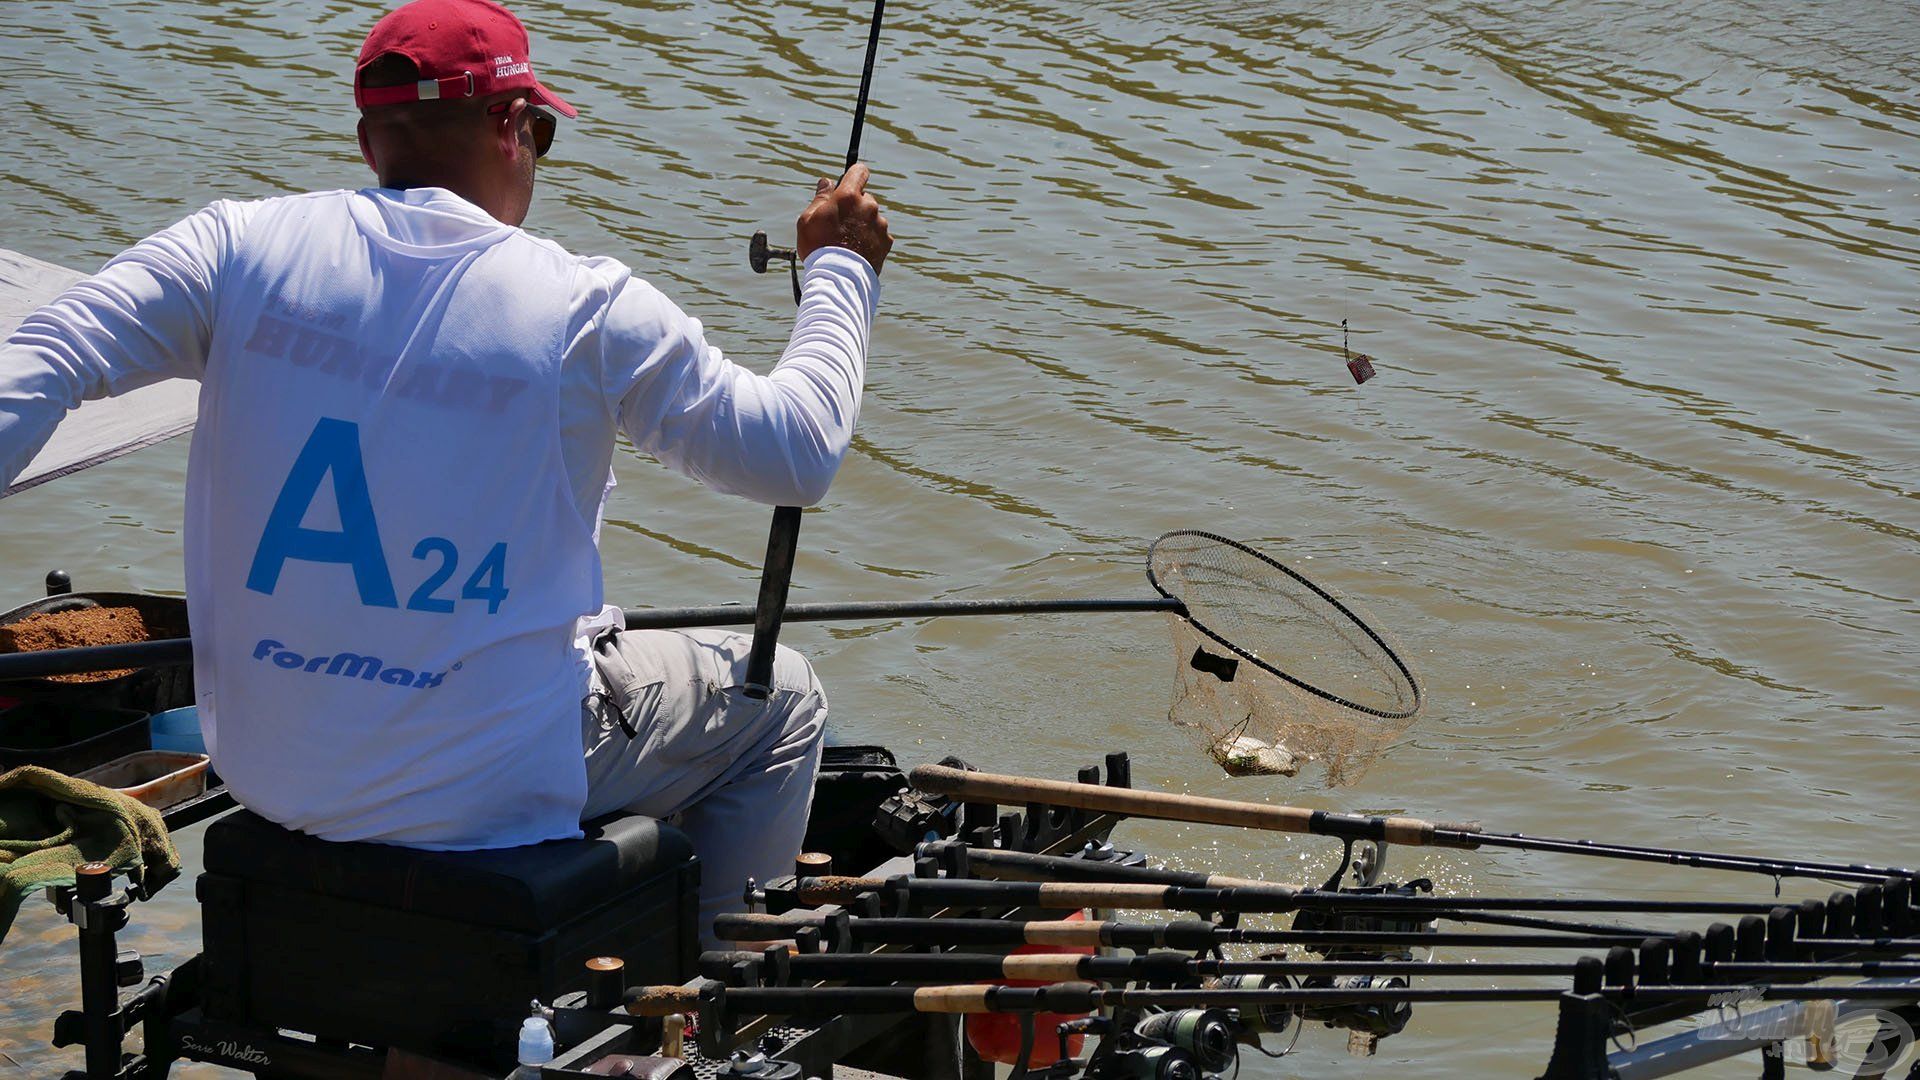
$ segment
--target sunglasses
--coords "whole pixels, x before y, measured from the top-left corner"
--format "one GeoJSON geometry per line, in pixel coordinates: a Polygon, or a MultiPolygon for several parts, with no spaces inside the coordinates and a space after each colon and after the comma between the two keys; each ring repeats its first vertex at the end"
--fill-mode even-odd
{"type": "MultiPolygon", "coordinates": [[[[551,148],[557,129],[557,116],[545,109],[529,102],[526,106],[531,121],[536,159],[544,157],[551,148]]],[[[487,109],[487,116],[499,116],[508,114],[514,104],[525,99],[513,99],[496,103],[487,109]]]]}

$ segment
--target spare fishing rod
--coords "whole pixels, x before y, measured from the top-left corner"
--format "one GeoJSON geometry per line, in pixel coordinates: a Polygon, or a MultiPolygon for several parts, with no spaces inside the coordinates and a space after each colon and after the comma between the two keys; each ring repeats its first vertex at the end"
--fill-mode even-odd
{"type": "MultiPolygon", "coordinates": [[[[867,621],[1002,615],[1152,612],[1179,614],[1184,610],[1180,601],[1155,595],[1151,597],[978,599],[794,604],[784,607],[783,622],[867,621]]],[[[181,637],[130,643],[0,654],[0,681],[188,663],[192,660],[191,638],[181,637]]],[[[692,607],[625,610],[625,629],[634,630],[753,625],[758,609],[735,604],[692,607]]]]}
{"type": "MultiPolygon", "coordinates": [[[[1074,982],[1025,987],[966,984],[913,987],[731,987],[709,980],[695,986],[642,986],[627,991],[624,1009],[631,1016],[661,1016],[694,1013],[717,1005],[733,1015],[822,1015],[912,1012],[953,1015],[1004,1012],[1084,1013],[1107,1008],[1160,1008],[1348,1004],[1366,1002],[1425,1002],[1488,1003],[1560,1000],[1567,991],[1558,987],[1388,987],[1342,988],[1264,987],[1145,989],[1105,988],[1074,982]]],[[[1622,999],[1656,1001],[1699,1000],[1734,994],[1745,1000],[1868,1000],[1908,1003],[1920,998],[1920,984],[1831,984],[1817,985],[1742,983],[1607,986],[1598,984],[1599,961],[1593,960],[1594,985],[1575,991],[1622,999]]]]}
{"type": "MultiPolygon", "coordinates": [[[[971,847],[953,839],[923,843],[915,850],[919,857],[933,859],[950,877],[1027,881],[1145,883],[1217,888],[1274,885],[1278,883],[1232,876],[1041,854],[995,848],[971,847]]],[[[1453,921],[1512,925],[1580,934],[1631,937],[1658,936],[1659,932],[1642,928],[1573,922],[1534,916],[1506,915],[1479,910],[1450,912],[1443,916],[1453,921]]],[[[1912,887],[1909,882],[1896,893],[1889,893],[1888,905],[1903,909],[1912,887]]],[[[1321,891],[1333,890],[1332,879],[1321,891]]],[[[1866,889],[1881,889],[1880,884],[1869,884],[1866,889]]],[[[1338,895],[1363,895],[1340,890],[1338,895]]],[[[1281,884],[1281,887],[1299,889],[1297,885],[1281,884]]]]}
{"type": "MultiPolygon", "coordinates": [[[[1162,923],[1137,923],[1097,920],[1014,920],[973,918],[860,917],[840,912],[775,915],[755,913],[724,913],[713,922],[714,937],[726,942],[759,942],[789,939],[804,933],[814,934],[830,951],[843,952],[868,946],[901,945],[932,947],[1016,947],[1028,945],[1094,948],[1209,950],[1225,944],[1291,944],[1313,949],[1362,946],[1404,948],[1466,947],[1591,950],[1600,952],[1617,945],[1636,946],[1673,935],[1516,933],[1373,930],[1276,930],[1222,926],[1204,920],[1186,919],[1162,923]]],[[[1920,952],[1919,942],[1909,951],[1920,952]]]]}
{"type": "MultiPolygon", "coordinates": [[[[773,513],[757,602],[754,629],[743,691],[751,698],[766,699],[771,693],[774,659],[792,574],[803,510],[797,506],[778,506],[773,513]]],[[[866,53],[843,173],[857,165],[886,0],[875,0],[866,53]]],[[[757,236],[750,248],[750,262],[755,262],[756,271],[765,271],[767,247],[763,236],[757,236]]],[[[797,266],[798,258],[796,251],[787,257],[797,305],[801,298],[797,266]]]]}
{"type": "MultiPolygon", "coordinates": [[[[945,984],[1006,979],[1054,983],[1069,982],[1174,984],[1236,976],[1259,976],[1272,979],[1383,976],[1402,978],[1519,977],[1572,979],[1580,967],[1573,961],[1427,961],[1384,958],[1310,959],[1199,959],[1182,952],[1154,952],[1133,956],[1083,956],[1070,954],[906,953],[819,953],[779,956],[768,966],[764,952],[715,950],[701,953],[698,963],[702,975],[723,981],[742,966],[758,973],[766,985],[791,985],[831,980],[859,984],[945,984]]],[[[1764,960],[1715,961],[1702,969],[1715,978],[1729,980],[1806,980],[1837,977],[1920,977],[1920,963],[1908,961],[1806,961],[1764,960]]]]}
{"type": "Polygon", "coordinates": [[[1555,897],[1464,897],[1325,891],[1282,885],[1263,885],[1220,888],[1149,884],[1085,882],[1065,883],[910,877],[905,875],[887,878],[831,876],[797,878],[791,895],[800,905],[852,905],[864,894],[877,894],[899,911],[951,908],[1035,908],[1051,910],[1103,909],[1259,913],[1284,913],[1304,910],[1375,911],[1437,915],[1460,911],[1527,911],[1636,912],[1670,914],[1768,914],[1780,905],[1761,901],[1741,901],[1555,897]]]}
{"type": "MultiPolygon", "coordinates": [[[[985,953],[950,952],[925,955],[900,953],[824,953],[792,955],[764,970],[771,986],[832,980],[853,983],[910,983],[939,984],[1007,979],[1047,982],[1130,982],[1173,983],[1240,975],[1280,977],[1413,976],[1450,977],[1513,976],[1571,979],[1576,966],[1570,962],[1451,962],[1361,959],[1307,960],[1283,959],[1227,960],[1197,959],[1179,951],[1123,957],[1050,954],[1005,956],[985,953]]],[[[1785,974],[1805,976],[1881,974],[1920,975],[1920,964],[1720,964],[1712,970],[1728,976],[1763,976],[1776,966],[1785,974]]],[[[700,973],[723,981],[738,964],[759,967],[766,958],[761,952],[715,950],[700,954],[700,973]]]]}
{"type": "Polygon", "coordinates": [[[1774,877],[1810,877],[1872,882],[1894,877],[1914,878],[1913,870],[1801,860],[1783,860],[1656,847],[1611,844],[1486,832],[1476,825],[1436,823],[1411,817],[1349,815],[1309,809],[971,771],[930,765],[915,767],[910,778],[916,789],[975,803],[1061,806],[1134,817],[1232,826],[1325,836],[1349,841],[1365,839],[1415,846],[1436,846],[1472,849],[1487,846],[1540,850],[1762,874],[1774,877]]]}

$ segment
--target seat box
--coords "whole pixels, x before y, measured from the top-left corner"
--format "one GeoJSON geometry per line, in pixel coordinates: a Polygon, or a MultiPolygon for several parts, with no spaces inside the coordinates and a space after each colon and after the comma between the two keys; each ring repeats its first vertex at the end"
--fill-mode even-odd
{"type": "Polygon", "coordinates": [[[371,843],[331,843],[280,828],[242,810],[208,827],[204,873],[200,878],[205,965],[203,1006],[208,1019],[283,1029],[375,1047],[397,1047],[504,1071],[511,1068],[517,1031],[534,998],[545,1002],[586,985],[584,961],[599,955],[623,958],[631,983],[680,983],[693,975],[698,949],[698,865],[685,834],[646,817],[620,816],[587,825],[587,838],[479,852],[429,852],[371,843]]]}

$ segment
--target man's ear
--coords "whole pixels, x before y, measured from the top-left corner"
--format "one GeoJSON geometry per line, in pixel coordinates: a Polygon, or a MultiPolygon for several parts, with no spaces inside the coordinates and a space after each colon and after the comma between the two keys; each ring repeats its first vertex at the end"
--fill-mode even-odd
{"type": "Polygon", "coordinates": [[[518,111],[510,106],[503,115],[497,118],[495,125],[495,134],[497,145],[508,163],[516,162],[522,150],[519,138],[518,111]]]}
{"type": "Polygon", "coordinates": [[[367,131],[367,125],[363,116],[357,124],[357,131],[360,150],[363,160],[369,169],[378,172],[374,159],[367,131]]]}

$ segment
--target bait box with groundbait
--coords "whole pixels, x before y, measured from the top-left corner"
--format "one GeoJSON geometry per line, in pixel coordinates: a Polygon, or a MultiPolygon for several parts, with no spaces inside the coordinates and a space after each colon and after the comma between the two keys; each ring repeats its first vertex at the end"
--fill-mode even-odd
{"type": "MultiPolygon", "coordinates": [[[[105,678],[88,678],[77,682],[65,677],[38,678],[9,681],[4,686],[5,696],[27,702],[137,709],[144,715],[195,703],[191,664],[174,664],[137,669],[105,678]]],[[[145,624],[149,640],[182,637],[189,633],[186,603],[182,598],[118,592],[52,594],[0,614],[0,627],[9,627],[35,616],[95,608],[133,608],[145,624]]],[[[76,645],[96,643],[82,640],[68,643],[76,645]]],[[[97,764],[106,759],[95,758],[85,764],[97,764]]]]}

